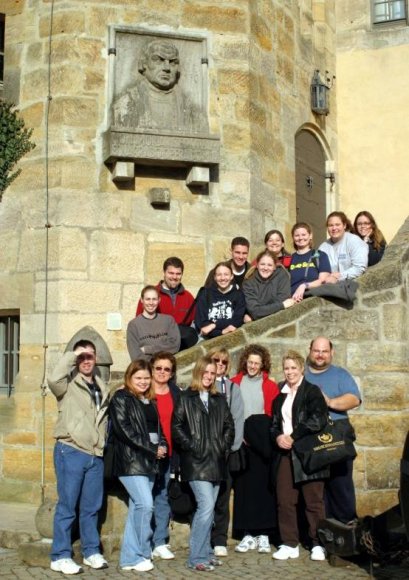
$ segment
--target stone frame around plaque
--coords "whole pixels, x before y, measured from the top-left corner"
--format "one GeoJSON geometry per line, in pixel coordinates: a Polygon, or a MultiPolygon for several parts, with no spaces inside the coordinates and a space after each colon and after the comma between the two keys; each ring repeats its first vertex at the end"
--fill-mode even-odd
{"type": "MultiPolygon", "coordinates": [[[[113,181],[124,181],[131,178],[129,164],[198,167],[210,167],[218,164],[220,157],[220,136],[209,134],[208,111],[208,57],[207,38],[203,35],[167,32],[144,28],[114,25],[109,28],[109,69],[107,109],[108,128],[103,135],[103,154],[105,163],[112,166],[113,181]],[[152,84],[158,79],[149,77],[148,73],[155,75],[154,63],[149,71],[146,64],[149,55],[169,60],[177,58],[179,71],[176,82],[171,86],[162,87],[152,84]],[[124,176],[121,167],[126,169],[124,176]]],[[[159,82],[170,78],[171,73],[167,70],[160,72],[159,82]]]]}

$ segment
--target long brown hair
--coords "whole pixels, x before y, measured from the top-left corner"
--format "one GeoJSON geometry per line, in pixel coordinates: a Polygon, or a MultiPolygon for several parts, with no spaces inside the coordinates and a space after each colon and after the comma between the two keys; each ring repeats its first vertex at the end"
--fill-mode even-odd
{"type": "MultiPolygon", "coordinates": [[[[205,355],[198,359],[192,373],[192,379],[190,387],[193,391],[203,391],[202,379],[205,371],[208,365],[212,365],[216,370],[216,364],[209,355],[205,355]]],[[[215,379],[209,391],[212,395],[213,394],[217,393],[215,382],[216,378],[216,373],[215,375],[215,379]]]]}
{"type": "Polygon", "coordinates": [[[371,225],[372,229],[372,233],[369,235],[370,239],[373,243],[375,250],[379,251],[382,245],[386,244],[386,241],[384,235],[378,227],[376,222],[372,214],[368,211],[364,210],[359,212],[356,216],[354,222],[354,226],[356,234],[359,235],[357,228],[357,222],[360,216],[366,217],[369,221],[371,225]]]}
{"type": "Polygon", "coordinates": [[[124,389],[127,390],[135,396],[139,398],[145,398],[149,400],[155,399],[155,392],[153,388],[151,383],[149,387],[145,393],[141,394],[136,394],[132,387],[131,379],[133,375],[137,372],[141,370],[145,370],[149,372],[151,379],[152,377],[152,373],[151,366],[149,362],[142,359],[138,359],[131,362],[127,368],[125,372],[124,379],[124,389]]]}

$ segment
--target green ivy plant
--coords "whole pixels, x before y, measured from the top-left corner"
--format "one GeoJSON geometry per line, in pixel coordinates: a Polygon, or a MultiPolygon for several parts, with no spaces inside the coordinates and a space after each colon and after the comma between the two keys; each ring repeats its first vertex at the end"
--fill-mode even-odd
{"type": "Polygon", "coordinates": [[[12,182],[21,172],[21,167],[13,172],[13,169],[18,161],[27,153],[35,147],[35,143],[29,141],[34,129],[27,129],[23,119],[18,116],[18,111],[14,104],[6,101],[0,100],[0,202],[4,192],[12,182]]]}

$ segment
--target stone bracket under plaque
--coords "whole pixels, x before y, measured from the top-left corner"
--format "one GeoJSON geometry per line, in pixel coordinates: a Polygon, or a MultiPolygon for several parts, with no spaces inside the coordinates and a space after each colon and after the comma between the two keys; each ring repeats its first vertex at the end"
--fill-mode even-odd
{"type": "Polygon", "coordinates": [[[104,162],[111,168],[113,182],[123,182],[133,180],[131,164],[146,166],[185,167],[190,171],[186,184],[203,186],[209,183],[210,168],[220,164],[220,136],[209,132],[208,112],[209,108],[208,95],[209,86],[208,73],[209,62],[206,36],[193,33],[165,31],[139,27],[113,25],[109,30],[109,50],[110,68],[107,107],[108,129],[102,134],[104,162]]]}
{"type": "Polygon", "coordinates": [[[186,183],[189,186],[204,186],[210,182],[210,171],[208,167],[193,166],[190,170],[187,176],[186,183]]]}

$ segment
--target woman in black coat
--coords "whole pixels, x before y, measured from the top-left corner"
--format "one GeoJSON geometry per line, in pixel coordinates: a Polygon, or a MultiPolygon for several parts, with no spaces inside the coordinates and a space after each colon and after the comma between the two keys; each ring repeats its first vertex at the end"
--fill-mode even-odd
{"type": "Polygon", "coordinates": [[[129,506],[120,555],[120,567],[124,570],[149,571],[154,568],[151,559],[151,540],[152,534],[151,523],[153,511],[152,491],[158,469],[158,461],[166,457],[167,453],[166,443],[162,438],[158,413],[154,399],[155,395],[151,385],[151,370],[149,362],[142,360],[135,360],[127,368],[124,379],[124,385],[115,392],[110,403],[114,450],[114,471],[129,494],[129,506]]]}
{"type": "Polygon", "coordinates": [[[280,451],[277,478],[278,521],[282,544],[277,552],[273,553],[273,558],[280,560],[299,557],[299,533],[297,521],[297,503],[301,491],[305,504],[305,513],[308,524],[308,532],[312,545],[311,560],[325,560],[325,551],[319,544],[317,536],[318,521],[325,518],[324,491],[324,478],[328,477],[329,471],[325,470],[306,475],[293,449],[293,443],[304,436],[320,431],[327,423],[328,412],[326,403],[319,387],[308,382],[304,377],[304,359],[298,352],[290,350],[282,358],[285,381],[280,394],[273,403],[272,437],[280,451]]]}
{"type": "Polygon", "coordinates": [[[200,571],[212,571],[215,565],[220,565],[220,561],[214,558],[210,540],[211,529],[214,516],[214,507],[219,491],[220,481],[225,479],[227,474],[226,458],[234,439],[234,424],[225,397],[217,392],[215,385],[216,373],[216,364],[208,355],[198,360],[193,371],[192,384],[181,396],[174,410],[172,422],[172,438],[175,448],[180,454],[180,465],[182,479],[189,482],[197,502],[197,508],[192,521],[189,545],[188,567],[200,571]]]}

